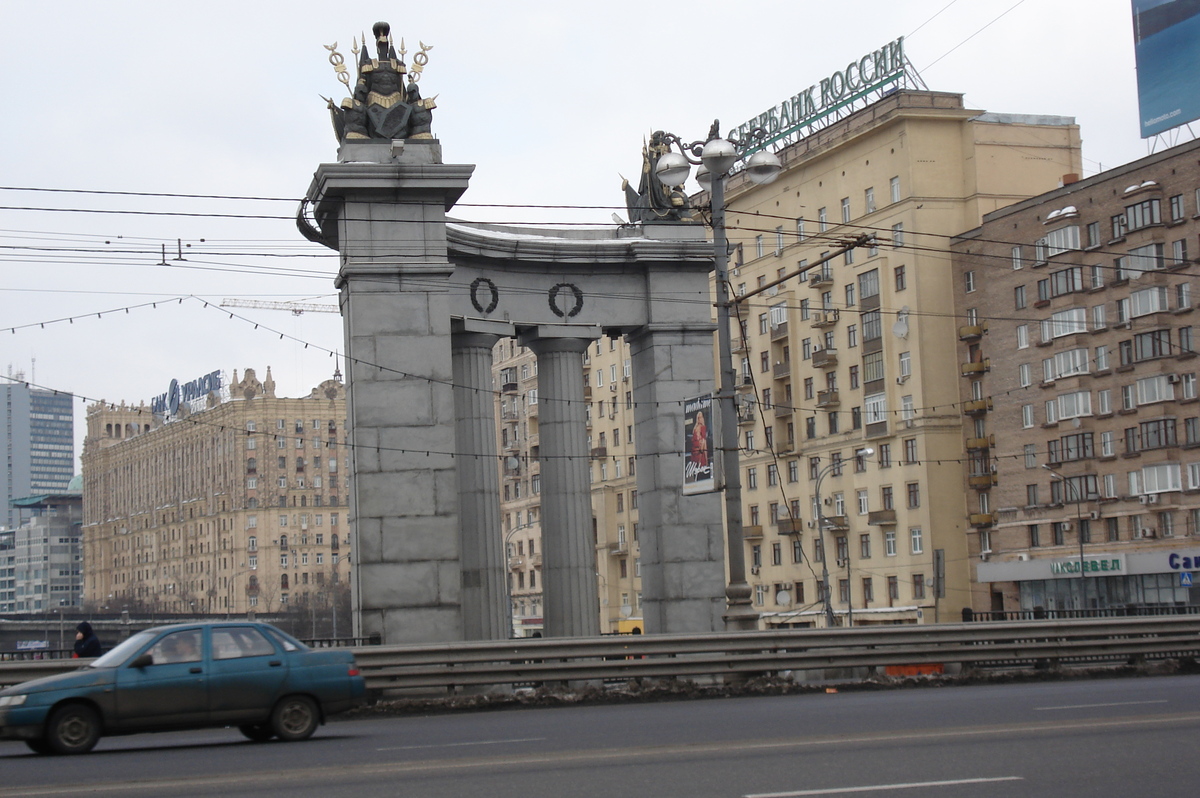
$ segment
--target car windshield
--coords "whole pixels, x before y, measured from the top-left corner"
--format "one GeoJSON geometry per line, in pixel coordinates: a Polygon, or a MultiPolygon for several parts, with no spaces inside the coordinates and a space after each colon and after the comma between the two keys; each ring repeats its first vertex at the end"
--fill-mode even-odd
{"type": "Polygon", "coordinates": [[[121,665],[137,651],[150,641],[158,633],[149,631],[142,631],[132,636],[89,664],[93,668],[109,668],[121,665]]]}

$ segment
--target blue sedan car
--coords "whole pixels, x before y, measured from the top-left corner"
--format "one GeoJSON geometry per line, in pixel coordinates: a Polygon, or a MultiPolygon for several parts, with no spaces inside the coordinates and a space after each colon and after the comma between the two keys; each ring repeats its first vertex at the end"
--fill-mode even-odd
{"type": "Polygon", "coordinates": [[[92,750],[101,736],[236,725],[249,740],[306,740],[329,715],[349,709],[364,698],[365,682],[350,651],[343,649],[313,650],[269,624],[245,622],[167,625],[139,632],[102,656],[75,671],[33,680],[0,691],[0,739],[21,739],[37,753],[76,754],[92,750]]]}

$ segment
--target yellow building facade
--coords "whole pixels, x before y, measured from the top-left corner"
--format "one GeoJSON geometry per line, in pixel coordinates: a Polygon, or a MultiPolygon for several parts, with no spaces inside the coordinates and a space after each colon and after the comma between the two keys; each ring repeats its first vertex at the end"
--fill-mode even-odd
{"type": "Polygon", "coordinates": [[[733,337],[739,377],[738,417],[747,574],[762,627],[823,625],[823,569],[828,569],[830,598],[838,624],[956,621],[971,603],[967,540],[969,508],[964,489],[963,417],[960,411],[954,280],[949,247],[951,236],[977,225],[984,214],[1049,189],[1081,168],[1079,131],[1071,118],[989,114],[964,107],[961,95],[901,89],[779,151],[784,170],[773,183],[758,186],[735,174],[726,185],[728,234],[734,251],[730,277],[735,303],[733,337]],[[846,244],[865,234],[874,238],[867,244],[845,250],[846,244]],[[818,528],[818,501],[826,523],[823,546],[818,528]]]}
{"type": "Polygon", "coordinates": [[[350,583],[349,454],[345,447],[345,388],[337,379],[327,380],[301,399],[276,397],[270,369],[261,382],[251,368],[239,379],[236,370],[228,387],[181,405],[166,421],[158,406],[97,403],[88,408],[83,458],[85,602],[94,608],[205,614],[277,613],[302,603],[315,611],[345,602],[350,583]]]}

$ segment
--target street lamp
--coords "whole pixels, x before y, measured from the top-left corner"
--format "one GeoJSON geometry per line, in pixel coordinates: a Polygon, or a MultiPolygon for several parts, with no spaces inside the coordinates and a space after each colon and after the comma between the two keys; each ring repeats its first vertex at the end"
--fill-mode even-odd
{"type": "MultiPolygon", "coordinates": [[[[1086,579],[1083,530],[1082,525],[1082,497],[1077,486],[1061,474],[1051,469],[1049,465],[1043,464],[1041,467],[1060,480],[1071,489],[1075,501],[1077,513],[1076,528],[1079,546],[1079,575],[1081,580],[1086,579]]],[[[1081,608],[1086,610],[1087,600],[1087,586],[1086,581],[1081,581],[1081,608]]]]}
{"type": "MultiPolygon", "coordinates": [[[[766,137],[766,130],[754,129],[745,140],[719,137],[719,121],[714,121],[707,140],[684,144],[679,137],[669,133],[664,134],[666,142],[680,151],[664,153],[655,167],[655,175],[666,187],[680,186],[686,181],[691,165],[698,165],[697,180],[710,189],[720,372],[718,396],[721,421],[721,440],[727,544],[729,563],[729,583],[726,589],[727,604],[726,623],[729,629],[754,629],[757,625],[757,615],[752,608],[750,587],[746,580],[735,398],[736,386],[730,327],[730,301],[724,189],[728,171],[738,162],[753,143],[766,137]]],[[[752,155],[745,165],[749,180],[757,184],[765,184],[776,178],[783,167],[774,153],[763,150],[752,155]]]]}
{"type": "MultiPolygon", "coordinates": [[[[818,536],[822,558],[822,574],[823,594],[822,598],[827,627],[831,628],[836,625],[831,599],[831,588],[828,567],[828,553],[825,546],[824,531],[826,524],[821,493],[821,485],[825,477],[833,471],[844,466],[844,461],[836,460],[825,465],[817,473],[814,492],[817,509],[817,522],[818,536]]],[[[856,451],[854,456],[863,458],[874,456],[874,448],[868,447],[856,451]]],[[[847,550],[846,566],[849,581],[849,554],[847,550]]]]}

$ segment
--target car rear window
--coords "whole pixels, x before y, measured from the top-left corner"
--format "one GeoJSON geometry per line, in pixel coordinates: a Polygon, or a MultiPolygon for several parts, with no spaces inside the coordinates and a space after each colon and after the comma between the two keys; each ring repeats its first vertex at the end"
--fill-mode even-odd
{"type": "Polygon", "coordinates": [[[212,639],[214,654],[214,659],[222,660],[247,657],[272,655],[276,653],[275,648],[267,638],[256,629],[245,627],[243,628],[218,628],[213,630],[212,639]]]}

